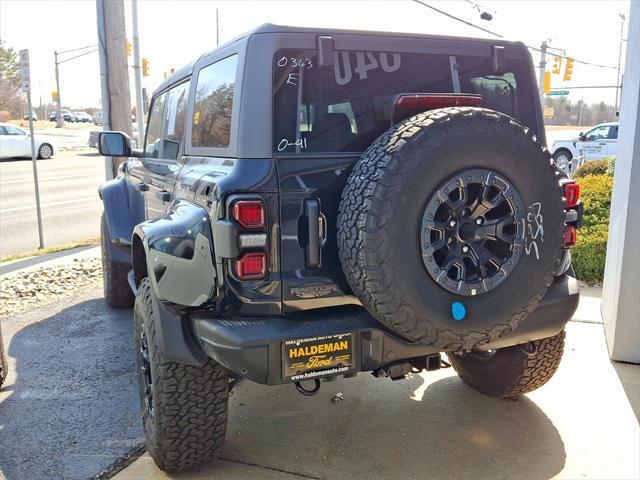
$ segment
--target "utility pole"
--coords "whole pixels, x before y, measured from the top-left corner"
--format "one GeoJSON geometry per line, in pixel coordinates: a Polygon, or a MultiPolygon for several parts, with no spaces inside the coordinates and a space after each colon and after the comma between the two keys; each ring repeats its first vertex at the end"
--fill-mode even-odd
{"type": "MultiPolygon", "coordinates": [[[[100,72],[101,94],[102,122],[103,130],[107,131],[111,130],[109,120],[109,101],[108,72],[106,46],[106,37],[104,13],[104,0],[96,0],[96,10],[98,41],[100,72]]],[[[109,180],[114,179],[113,158],[109,156],[104,156],[105,180],[109,180]]]]}
{"type": "Polygon", "coordinates": [[[615,98],[614,109],[614,116],[616,116],[618,112],[618,105],[620,86],[621,81],[620,77],[621,59],[623,39],[624,22],[626,18],[624,14],[619,14],[621,21],[621,29],[619,45],[619,52],[617,68],[616,94],[615,98]]]}
{"type": "Polygon", "coordinates": [[[58,52],[56,51],[54,52],[55,66],[56,92],[57,96],[57,123],[56,128],[62,128],[64,125],[64,119],[62,118],[61,107],[60,87],[59,76],[59,71],[58,52]]]}
{"type": "Polygon", "coordinates": [[[144,119],[141,72],[140,61],[139,35],[138,32],[138,21],[137,0],[132,0],[132,12],[133,34],[133,65],[135,84],[136,106],[136,117],[138,134],[137,135],[137,148],[143,148],[144,136],[144,119]]]}
{"type": "MultiPolygon", "coordinates": [[[[131,102],[126,51],[126,35],[124,5],[124,0],[101,0],[104,13],[105,45],[107,65],[108,98],[103,100],[103,107],[108,101],[109,125],[112,130],[121,131],[131,136],[132,132],[131,109],[131,102]]],[[[112,167],[114,177],[119,166],[124,160],[114,162],[112,167]]]]}
{"type": "Polygon", "coordinates": [[[541,54],[540,68],[539,77],[539,90],[541,107],[544,108],[544,81],[546,66],[546,58],[547,50],[548,46],[547,41],[543,41],[540,48],[541,54]]]}

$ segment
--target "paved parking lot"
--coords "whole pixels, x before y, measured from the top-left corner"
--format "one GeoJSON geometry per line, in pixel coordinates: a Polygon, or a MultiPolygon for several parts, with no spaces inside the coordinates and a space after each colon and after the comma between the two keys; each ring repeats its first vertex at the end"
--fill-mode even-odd
{"type": "Polygon", "coordinates": [[[148,456],[143,457],[114,478],[118,480],[288,478],[343,479],[551,479],[640,479],[640,430],[629,399],[640,400],[640,366],[611,365],[606,352],[601,324],[572,322],[568,327],[567,350],[559,371],[548,385],[516,402],[498,400],[479,394],[461,382],[451,369],[417,375],[408,380],[393,382],[362,374],[357,378],[324,384],[319,394],[311,398],[303,398],[290,386],[271,388],[246,383],[240,385],[231,402],[227,440],[220,463],[187,474],[170,476],[158,470],[148,456]],[[344,401],[332,404],[331,399],[338,391],[344,394],[344,401]]]}
{"type": "MultiPolygon", "coordinates": [[[[231,398],[228,434],[221,462],[173,478],[159,471],[146,454],[114,477],[119,480],[165,479],[330,478],[368,479],[540,479],[545,478],[632,479],[640,478],[640,366],[610,364],[599,319],[598,290],[586,290],[567,335],[567,349],[558,373],[548,385],[516,402],[491,399],[468,388],[451,369],[421,374],[397,383],[363,374],[356,378],[324,383],[319,394],[310,398],[300,396],[291,385],[266,387],[246,382],[239,385],[231,398]],[[345,400],[335,403],[331,400],[340,391],[345,400]]],[[[117,311],[106,308],[98,288],[28,313],[2,318],[4,339],[10,359],[10,377],[0,392],[0,469],[8,479],[86,478],[99,473],[141,444],[131,331],[131,310],[117,311]]]]}

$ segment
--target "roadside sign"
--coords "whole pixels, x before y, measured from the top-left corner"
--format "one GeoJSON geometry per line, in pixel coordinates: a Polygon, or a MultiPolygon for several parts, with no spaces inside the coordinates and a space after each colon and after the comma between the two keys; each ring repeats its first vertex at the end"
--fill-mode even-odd
{"type": "Polygon", "coordinates": [[[19,52],[20,60],[21,88],[22,92],[30,92],[30,73],[29,58],[29,54],[28,50],[22,50],[19,52]]]}
{"type": "Polygon", "coordinates": [[[549,119],[554,117],[555,115],[555,111],[554,107],[545,107],[543,111],[543,117],[549,119]]]}
{"type": "Polygon", "coordinates": [[[21,83],[21,90],[27,94],[28,116],[31,146],[31,152],[33,172],[35,192],[36,208],[37,219],[39,239],[39,246],[40,250],[44,247],[42,227],[41,209],[40,202],[39,187],[36,160],[36,155],[34,135],[33,122],[30,82],[29,51],[27,49],[19,51],[20,61],[21,83]]]}
{"type": "Polygon", "coordinates": [[[549,92],[548,95],[553,96],[564,96],[569,95],[569,91],[567,90],[553,90],[549,92]]]}

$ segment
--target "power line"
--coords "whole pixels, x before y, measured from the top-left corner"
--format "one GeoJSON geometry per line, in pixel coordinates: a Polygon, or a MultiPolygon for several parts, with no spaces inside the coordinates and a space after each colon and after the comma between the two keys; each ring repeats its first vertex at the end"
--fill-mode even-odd
{"type": "Polygon", "coordinates": [[[87,49],[96,47],[99,45],[95,44],[94,45],[90,45],[78,48],[68,50],[64,51],[59,51],[57,52],[59,55],[87,49]]]}
{"type": "MultiPolygon", "coordinates": [[[[567,55],[560,55],[552,54],[555,56],[565,59],[571,59],[576,63],[602,68],[614,69],[618,69],[617,68],[616,66],[611,66],[598,64],[581,60],[566,56],[567,55]]],[[[534,50],[538,52],[539,52],[543,51],[538,48],[527,45],[528,48],[534,50]]]]}
{"type": "Polygon", "coordinates": [[[58,65],[75,59],[82,56],[93,53],[98,51],[97,47],[96,49],[85,52],[58,62],[57,63],[58,65]]]}
{"type": "MultiPolygon", "coordinates": [[[[414,2],[419,4],[457,21],[500,38],[504,38],[502,35],[471,23],[465,20],[418,0],[413,0],[414,2]]],[[[566,54],[560,55],[553,55],[564,59],[568,59],[572,58],[574,62],[595,67],[615,69],[618,67],[613,66],[603,65],[581,60],[566,56],[566,54]]],[[[528,45],[525,46],[530,49],[539,52],[543,52],[539,48],[528,45]]],[[[564,50],[557,48],[553,47],[554,50],[564,50]]],[[[466,3],[471,3],[475,5],[473,2],[469,1],[466,3]]]]}
{"type": "Polygon", "coordinates": [[[412,0],[416,3],[433,10],[441,14],[465,24],[472,27],[490,34],[500,38],[504,38],[503,36],[497,33],[491,31],[482,27],[475,25],[472,23],[455,16],[423,2],[419,0],[412,0]]]}

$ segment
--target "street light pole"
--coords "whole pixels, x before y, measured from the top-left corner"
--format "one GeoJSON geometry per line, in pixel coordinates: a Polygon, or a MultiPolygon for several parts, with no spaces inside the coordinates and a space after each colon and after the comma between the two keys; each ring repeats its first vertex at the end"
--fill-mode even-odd
{"type": "Polygon", "coordinates": [[[540,48],[541,54],[540,68],[539,77],[539,91],[541,107],[544,108],[544,81],[546,65],[546,55],[548,46],[547,41],[543,41],[540,48]]]}
{"type": "Polygon", "coordinates": [[[62,128],[64,125],[64,119],[62,118],[61,109],[60,91],[59,72],[58,52],[56,51],[54,52],[55,64],[56,92],[57,96],[57,123],[56,128],[62,128]]]}
{"type": "Polygon", "coordinates": [[[621,21],[621,31],[619,45],[619,52],[617,68],[616,94],[615,98],[614,111],[614,115],[617,115],[618,109],[618,105],[620,85],[620,78],[621,58],[623,38],[624,23],[626,18],[624,14],[619,14],[621,21]]]}

